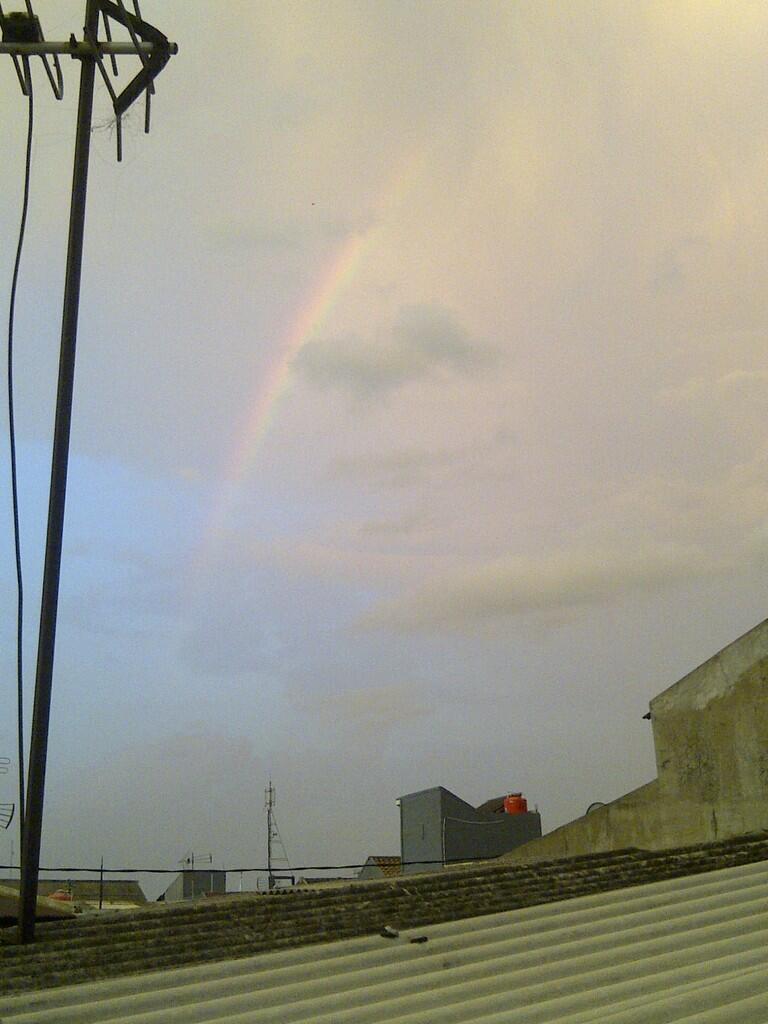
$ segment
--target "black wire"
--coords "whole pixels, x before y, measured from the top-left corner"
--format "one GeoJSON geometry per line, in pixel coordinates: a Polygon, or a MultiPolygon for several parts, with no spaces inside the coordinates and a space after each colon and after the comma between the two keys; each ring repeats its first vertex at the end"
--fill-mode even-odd
{"type": "MultiPolygon", "coordinates": [[[[40,871],[53,872],[61,874],[88,873],[121,874],[134,873],[157,874],[182,874],[186,869],[178,867],[165,869],[140,867],[124,868],[78,867],[41,867],[40,871]]],[[[367,862],[330,865],[306,865],[282,869],[271,869],[272,874],[278,877],[284,877],[303,871],[349,870],[363,868],[367,862]]],[[[435,860],[422,860],[401,862],[401,866],[426,865],[468,864],[478,862],[492,862],[502,855],[489,856],[480,855],[471,857],[450,858],[435,860]]],[[[271,870],[267,865],[258,867],[229,867],[218,869],[207,867],[203,871],[219,870],[234,874],[257,873],[269,874],[271,870]]],[[[13,866],[0,864],[0,870],[8,870],[13,866]]],[[[403,876],[390,876],[395,879],[403,876]]]]}
{"type": "Polygon", "coordinates": [[[28,96],[28,121],[23,202],[16,255],[13,273],[10,298],[7,353],[8,359],[7,372],[10,456],[15,554],[17,585],[17,689],[18,723],[19,794],[19,823],[20,833],[23,837],[25,792],[24,771],[23,685],[23,584],[19,519],[13,384],[13,340],[16,296],[29,202],[34,110],[32,80],[28,57],[23,57],[23,64],[28,96]]]}

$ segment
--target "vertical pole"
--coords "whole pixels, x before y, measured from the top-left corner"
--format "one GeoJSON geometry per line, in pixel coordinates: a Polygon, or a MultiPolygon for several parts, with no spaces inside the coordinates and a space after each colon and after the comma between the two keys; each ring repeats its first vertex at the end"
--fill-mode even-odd
{"type": "Polygon", "coordinates": [[[267,849],[268,891],[271,891],[274,883],[271,864],[272,860],[272,810],[273,788],[270,778],[267,793],[267,824],[268,828],[267,839],[267,849]]]}
{"type": "Polygon", "coordinates": [[[103,897],[104,875],[104,859],[102,854],[100,866],[99,887],[99,910],[102,910],[103,906],[103,897]]]}
{"type": "MultiPolygon", "coordinates": [[[[39,631],[35,689],[27,786],[27,804],[22,846],[19,916],[19,934],[23,944],[34,940],[49,722],[70,434],[89,155],[95,71],[95,58],[82,56],[73,171],[73,179],[63,307],[57,398],[54,429],[48,519],[39,631]]],[[[99,10],[96,0],[86,0],[85,31],[87,38],[95,39],[98,31],[99,10]]]]}

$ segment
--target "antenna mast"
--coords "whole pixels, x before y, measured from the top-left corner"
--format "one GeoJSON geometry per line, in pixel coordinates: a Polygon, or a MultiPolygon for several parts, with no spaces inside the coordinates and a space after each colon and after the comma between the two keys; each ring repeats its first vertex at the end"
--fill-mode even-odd
{"type": "Polygon", "coordinates": [[[272,848],[274,821],[274,807],[276,803],[276,792],[270,778],[265,794],[265,807],[267,814],[267,859],[268,891],[272,890],[274,886],[274,878],[272,872],[272,848]]]}
{"type": "Polygon", "coordinates": [[[57,56],[66,54],[81,62],[69,228],[63,306],[59,371],[53,441],[50,490],[26,804],[22,844],[19,916],[20,941],[31,942],[34,938],[48,736],[69,449],[90,142],[95,75],[97,67],[111,98],[116,119],[117,159],[122,157],[121,117],[143,92],[145,96],[145,133],[150,128],[150,101],[155,78],[179,47],[141,17],[138,0],[133,0],[133,12],[127,10],[123,0],[86,0],[82,42],[73,35],[66,42],[46,42],[30,0],[25,0],[26,11],[4,14],[0,6],[1,52],[11,55],[23,94],[29,96],[32,88],[31,57],[41,57],[56,99],[63,97],[63,77],[57,56]],[[116,93],[104,64],[105,55],[110,57],[113,76],[117,74],[117,55],[138,56],[142,67],[121,92],[116,93]],[[127,29],[130,41],[116,43],[112,38],[111,21],[127,29]],[[103,19],[105,40],[98,39],[103,19]],[[53,56],[54,72],[48,64],[48,55],[53,56]]]}
{"type": "Polygon", "coordinates": [[[265,790],[265,807],[267,814],[267,875],[268,891],[276,888],[279,878],[286,878],[285,873],[279,876],[274,873],[273,866],[274,861],[283,862],[288,871],[290,871],[290,864],[285,847],[278,826],[274,809],[276,805],[276,790],[270,777],[268,786],[265,790]],[[282,854],[276,853],[276,849],[282,850],[282,854]]]}

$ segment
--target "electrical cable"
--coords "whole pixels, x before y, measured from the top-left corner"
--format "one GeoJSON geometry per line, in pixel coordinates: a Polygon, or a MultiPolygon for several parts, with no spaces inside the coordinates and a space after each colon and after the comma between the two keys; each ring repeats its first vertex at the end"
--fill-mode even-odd
{"type": "Polygon", "coordinates": [[[16,297],[29,203],[34,112],[32,79],[28,56],[22,58],[28,97],[28,122],[23,200],[17,247],[11,286],[8,329],[7,364],[9,435],[14,537],[17,586],[17,690],[18,724],[19,794],[19,823],[20,833],[23,837],[25,792],[24,769],[23,686],[23,577],[22,572],[15,429],[13,374],[14,328],[16,297]]]}
{"type": "MultiPolygon", "coordinates": [[[[169,868],[124,867],[120,868],[80,867],[63,866],[59,867],[42,867],[38,868],[42,872],[54,872],[66,875],[75,873],[116,874],[138,873],[153,874],[182,874],[186,869],[177,867],[169,868]]],[[[449,859],[407,861],[401,862],[401,866],[423,865],[468,864],[478,862],[495,861],[500,854],[493,856],[484,855],[449,859]]],[[[302,865],[288,869],[293,874],[304,871],[349,870],[366,867],[366,862],[331,865],[302,865]]],[[[219,869],[208,867],[201,869],[205,872],[219,870],[229,873],[269,873],[269,866],[257,867],[228,867],[219,869]]],[[[288,874],[287,869],[279,869],[272,874],[288,874]]],[[[13,866],[0,864],[0,870],[8,870],[13,866]]]]}

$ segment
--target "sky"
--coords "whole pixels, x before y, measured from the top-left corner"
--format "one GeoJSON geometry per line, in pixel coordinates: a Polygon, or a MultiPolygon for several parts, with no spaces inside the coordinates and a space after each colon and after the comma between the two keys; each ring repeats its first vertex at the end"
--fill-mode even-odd
{"type": "MultiPolygon", "coordinates": [[[[125,123],[124,161],[117,165],[109,99],[97,80],[42,854],[42,864],[174,867],[190,851],[222,868],[265,864],[264,787],[275,781],[280,832],[292,865],[352,863],[399,851],[398,796],[440,784],[473,804],[507,791],[524,791],[547,831],[655,777],[648,700],[765,617],[768,597],[768,441],[766,434],[768,295],[768,9],[762,2],[502,2],[145,0],[142,13],[180,46],[158,80],[149,137],[138,105],[125,123]]],[[[78,72],[65,60],[65,101],[55,102],[39,65],[35,69],[35,134],[30,213],[17,305],[15,374],[26,617],[26,722],[31,712],[78,72]]],[[[0,306],[6,314],[22,194],[26,107],[7,57],[0,66],[0,306]]],[[[16,762],[15,588],[7,440],[0,492],[0,751],[16,762]]],[[[48,39],[80,34],[82,2],[35,2],[48,39]]],[[[0,836],[3,864],[16,846],[14,827],[0,836]]],[[[0,801],[15,799],[13,774],[0,780],[0,801]]]]}

